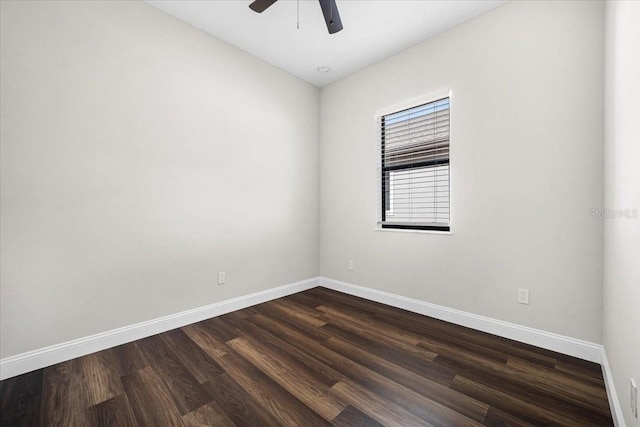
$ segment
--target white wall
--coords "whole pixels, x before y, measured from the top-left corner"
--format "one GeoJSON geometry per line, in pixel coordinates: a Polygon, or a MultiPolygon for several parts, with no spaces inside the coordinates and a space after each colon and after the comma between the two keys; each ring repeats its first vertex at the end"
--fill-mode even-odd
{"type": "Polygon", "coordinates": [[[512,2],[331,85],[321,90],[321,275],[531,327],[594,342],[601,342],[603,224],[591,218],[589,211],[603,206],[602,136],[603,132],[603,5],[599,2],[517,2],[512,2]],[[443,89],[451,89],[452,127],[451,131],[452,235],[374,231],[376,216],[376,184],[377,142],[375,116],[380,109],[443,89]],[[531,304],[527,306],[516,303],[518,287],[531,290],[531,304]],[[347,271],[347,260],[355,260],[355,271],[347,271]]]}
{"type": "Polygon", "coordinates": [[[19,2],[1,1],[1,135],[1,253],[0,358],[311,277],[318,276],[318,168],[319,90],[141,2],[19,2]],[[216,271],[227,271],[227,285],[216,286],[216,271]]]}
{"type": "Polygon", "coordinates": [[[640,419],[631,416],[629,382],[633,377],[640,386],[640,216],[640,170],[640,46],[638,42],[640,38],[640,2],[608,1],[606,5],[605,82],[605,208],[614,212],[622,209],[623,215],[604,220],[604,324],[603,339],[624,417],[628,426],[640,426],[640,419]]]}
{"type": "MultiPolygon", "coordinates": [[[[0,130],[1,134],[0,358],[311,277],[317,274],[590,341],[601,342],[603,222],[591,219],[590,210],[602,207],[603,59],[603,5],[598,2],[513,2],[321,90],[320,127],[317,89],[140,2],[1,2],[0,130]],[[452,235],[374,231],[376,216],[376,140],[374,116],[380,109],[441,89],[452,89],[452,235]],[[517,287],[531,289],[531,306],[518,305],[515,300],[517,287]],[[215,286],[215,273],[227,271],[228,285],[215,286]],[[347,271],[347,259],[355,259],[355,271],[347,271]],[[322,168],[319,182],[318,133],[322,168]]],[[[605,338],[621,396],[628,395],[627,382],[639,350],[625,353],[626,339],[616,332],[634,307],[632,280],[638,277],[629,260],[637,251],[637,224],[607,221],[606,282],[605,338]],[[621,243],[635,225],[635,243],[621,243]]],[[[634,188],[627,182],[631,144],[608,127],[608,162],[607,206],[633,205],[634,188]]],[[[624,46],[610,30],[610,47],[624,46]]],[[[613,103],[630,102],[619,89],[613,103]]]]}

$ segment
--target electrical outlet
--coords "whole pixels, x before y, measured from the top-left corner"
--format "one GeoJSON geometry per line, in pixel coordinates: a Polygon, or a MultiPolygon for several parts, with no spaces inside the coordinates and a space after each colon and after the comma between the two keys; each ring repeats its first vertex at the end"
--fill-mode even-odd
{"type": "Polygon", "coordinates": [[[522,304],[529,304],[529,290],[523,289],[518,289],[518,302],[522,304]]]}
{"type": "Polygon", "coordinates": [[[637,418],[638,418],[638,400],[637,396],[638,392],[638,388],[636,383],[634,379],[630,379],[630,402],[632,415],[637,418]]]}
{"type": "Polygon", "coordinates": [[[218,272],[218,285],[221,285],[226,283],[226,273],[224,272],[218,272]]]}
{"type": "Polygon", "coordinates": [[[348,269],[350,270],[354,270],[354,262],[353,260],[349,260],[348,263],[348,269]]]}

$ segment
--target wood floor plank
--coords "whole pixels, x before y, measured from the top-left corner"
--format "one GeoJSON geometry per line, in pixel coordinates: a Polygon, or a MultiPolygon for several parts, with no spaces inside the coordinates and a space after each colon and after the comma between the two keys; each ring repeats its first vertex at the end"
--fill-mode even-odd
{"type": "Polygon", "coordinates": [[[360,333],[365,332],[370,336],[375,337],[376,332],[382,336],[377,336],[378,340],[407,351],[411,351],[416,355],[421,355],[420,351],[410,348],[415,346],[428,351],[424,353],[429,355],[429,360],[433,360],[435,356],[443,354],[455,357],[464,357],[477,363],[492,364],[506,364],[507,356],[498,352],[479,351],[477,345],[462,345],[452,343],[447,334],[443,340],[442,336],[437,339],[409,331],[401,326],[390,325],[386,320],[370,319],[356,315],[352,316],[346,311],[328,305],[317,308],[327,314],[321,318],[326,320],[331,319],[329,323],[348,329],[355,327],[359,329],[360,333]]]}
{"type": "Polygon", "coordinates": [[[374,337],[364,337],[354,330],[344,330],[340,327],[332,325],[325,325],[322,329],[331,334],[330,338],[337,337],[349,342],[353,343],[362,348],[369,349],[369,351],[397,365],[402,366],[418,375],[448,386],[455,376],[455,371],[442,366],[438,366],[432,363],[430,351],[427,356],[420,357],[419,349],[407,351],[400,351],[400,349],[392,347],[380,341],[376,342],[374,337]]]}
{"type": "Polygon", "coordinates": [[[357,409],[371,418],[384,425],[421,426],[432,426],[432,425],[403,408],[380,397],[374,393],[348,380],[344,380],[339,382],[331,388],[331,392],[357,409]]]}
{"type": "Polygon", "coordinates": [[[386,378],[374,372],[355,364],[351,365],[351,376],[352,384],[356,384],[368,390],[374,390],[377,395],[389,402],[398,405],[432,425],[437,426],[448,426],[450,425],[470,427],[478,427],[480,423],[456,411],[386,378]]]}
{"type": "Polygon", "coordinates": [[[315,382],[312,377],[303,372],[294,370],[291,363],[287,361],[279,360],[268,353],[268,349],[252,340],[245,338],[237,338],[228,343],[231,347],[254,365],[260,369],[281,386],[324,418],[329,421],[336,417],[347,405],[327,392],[326,387],[315,382]]]}
{"type": "Polygon", "coordinates": [[[190,412],[211,401],[211,397],[207,391],[203,388],[175,354],[158,335],[156,335],[138,341],[138,345],[147,360],[153,363],[154,370],[158,373],[174,401],[179,413],[185,415],[190,412]]]}
{"type": "Polygon", "coordinates": [[[317,381],[330,387],[343,378],[343,375],[333,369],[329,366],[319,361],[304,351],[273,335],[256,325],[251,323],[252,317],[247,319],[247,323],[242,329],[243,334],[254,339],[259,342],[268,347],[273,351],[275,356],[283,359],[288,358],[292,358],[297,362],[305,366],[307,372],[314,377],[317,381]]]}
{"type": "Polygon", "coordinates": [[[544,378],[545,383],[552,383],[556,384],[562,388],[562,394],[565,395],[564,388],[577,391],[572,397],[571,401],[577,402],[578,405],[599,411],[605,414],[609,414],[609,407],[606,403],[606,392],[602,377],[597,381],[592,377],[585,377],[582,372],[574,370],[567,371],[566,365],[562,365],[563,362],[558,362],[553,370],[543,366],[513,357],[509,357],[507,367],[536,377],[540,376],[544,378]]]}
{"type": "MultiPolygon", "coordinates": [[[[443,344],[455,345],[455,352],[465,348],[472,354],[481,354],[501,361],[506,363],[506,355],[502,352],[494,350],[483,343],[477,344],[465,337],[452,332],[452,328],[463,333],[470,330],[466,328],[398,309],[362,299],[339,294],[334,292],[330,301],[325,301],[323,306],[329,306],[350,314],[355,309],[364,320],[374,324],[378,322],[393,327],[410,332],[414,339],[428,342],[432,339],[443,344]]],[[[472,331],[473,334],[478,334],[478,331],[472,331]]],[[[438,350],[433,352],[439,354],[438,350]]]]}
{"type": "Polygon", "coordinates": [[[319,317],[323,314],[315,310],[308,309],[284,298],[282,298],[270,302],[269,305],[276,310],[305,325],[316,328],[321,327],[327,323],[319,317]]]}
{"type": "Polygon", "coordinates": [[[534,425],[527,422],[515,416],[502,411],[494,407],[491,407],[488,412],[484,420],[484,425],[490,427],[534,427],[534,425]]]}
{"type": "Polygon", "coordinates": [[[136,371],[126,376],[122,377],[122,382],[137,422],[141,427],[170,426],[182,426],[183,424],[181,417],[169,393],[161,379],[151,367],[147,367],[136,371]]]}
{"type": "Polygon", "coordinates": [[[87,390],[88,390],[87,401],[88,405],[95,405],[125,393],[120,380],[120,364],[113,352],[109,350],[99,352],[90,354],[79,358],[83,372],[87,390]]]}
{"type": "Polygon", "coordinates": [[[543,366],[551,368],[555,368],[557,361],[554,357],[529,351],[513,346],[512,343],[505,343],[501,340],[495,344],[491,341],[487,341],[486,345],[490,346],[496,350],[504,352],[506,355],[515,357],[543,366]]]}
{"type": "Polygon", "coordinates": [[[45,368],[0,382],[0,426],[9,426],[285,426],[324,427],[329,425],[402,426],[516,426],[546,425],[580,427],[613,425],[600,365],[327,289],[315,288],[45,368]]]}
{"type": "MultiPolygon", "coordinates": [[[[300,329],[287,322],[264,315],[260,313],[251,317],[251,322],[284,341],[289,343],[297,348],[302,349],[306,348],[309,344],[310,337],[307,335],[300,329]]],[[[322,342],[331,337],[331,335],[325,334],[323,340],[317,341],[311,337],[311,339],[317,343],[322,342]]]]}
{"type": "Polygon", "coordinates": [[[124,376],[149,366],[149,364],[142,354],[136,342],[132,342],[109,349],[118,361],[119,365],[119,370],[120,376],[124,376]]]}
{"type": "Polygon", "coordinates": [[[304,333],[307,337],[320,342],[329,338],[330,336],[323,331],[322,328],[314,327],[309,327],[306,325],[300,323],[288,316],[287,314],[275,309],[268,304],[264,304],[259,310],[259,314],[281,322],[304,333]]]}
{"type": "MultiPolygon", "coordinates": [[[[350,359],[323,347],[311,339],[306,344],[307,351],[334,367],[340,369],[343,374],[373,389],[386,391],[388,398],[406,407],[411,407],[417,412],[436,422],[437,419],[448,420],[459,425],[478,425],[466,417],[447,407],[405,388],[394,382],[354,362],[350,359]]],[[[468,414],[477,420],[482,420],[487,410],[488,406],[467,397],[434,382],[431,383],[421,391],[446,402],[459,409],[463,410],[463,414],[468,414]]],[[[271,331],[277,333],[280,329],[276,323],[267,323],[271,331]]],[[[405,378],[417,376],[407,371],[405,378]]],[[[294,335],[288,335],[292,342],[297,341],[294,335]]],[[[296,333],[290,330],[290,334],[296,333]]],[[[420,385],[424,386],[425,382],[420,385]]]]}
{"type": "Polygon", "coordinates": [[[569,363],[564,360],[557,360],[555,367],[556,372],[576,378],[578,378],[582,381],[589,383],[599,388],[604,388],[604,381],[602,369],[601,365],[597,365],[597,370],[594,370],[590,367],[585,369],[583,366],[579,366],[569,363]]]}
{"type": "Polygon", "coordinates": [[[94,422],[96,427],[136,427],[139,425],[136,420],[132,408],[131,408],[126,394],[121,394],[102,402],[89,408],[90,417],[94,422]]]}
{"type": "Polygon", "coordinates": [[[420,361],[417,365],[426,364],[431,361],[438,355],[429,349],[421,348],[415,345],[419,342],[401,335],[395,336],[391,329],[381,330],[374,324],[368,324],[362,320],[349,319],[348,316],[340,314],[338,316],[334,313],[324,318],[330,323],[322,328],[325,332],[332,331],[333,334],[337,333],[336,330],[330,330],[331,326],[350,333],[356,337],[358,336],[371,342],[377,342],[382,347],[386,347],[392,351],[386,353],[401,355],[420,361]]]}
{"type": "Polygon", "coordinates": [[[42,390],[43,370],[41,369],[29,373],[8,379],[4,381],[0,382],[0,426],[16,426],[35,426],[39,425],[42,390]]]}
{"type": "MultiPolygon", "coordinates": [[[[557,363],[559,361],[563,361],[574,366],[574,367],[583,369],[594,372],[597,376],[602,372],[599,365],[595,363],[573,357],[560,353],[528,344],[512,340],[508,340],[508,345],[513,349],[529,355],[534,354],[540,357],[552,359],[557,363]]],[[[518,355],[509,353],[512,355],[519,357],[518,355]]],[[[526,359],[524,357],[520,357],[521,358],[526,359]]]]}
{"type": "Polygon", "coordinates": [[[344,410],[333,420],[332,424],[337,427],[382,427],[384,425],[369,417],[357,409],[350,405],[344,410]]]}
{"type": "MultiPolygon", "coordinates": [[[[375,336],[376,336],[401,348],[405,346],[414,346],[421,342],[422,338],[411,333],[411,332],[397,328],[383,322],[375,322],[369,319],[359,316],[357,313],[353,315],[345,311],[326,305],[316,308],[325,314],[321,318],[328,323],[337,324],[338,326],[345,325],[350,325],[375,336]]],[[[438,353],[433,353],[434,358],[438,353]]]]}
{"type": "Polygon", "coordinates": [[[333,338],[322,344],[346,358],[339,361],[344,365],[348,365],[348,371],[352,373],[352,378],[364,385],[379,391],[386,388],[391,396],[389,399],[399,398],[395,402],[399,404],[402,397],[408,397],[410,404],[426,410],[443,420],[447,420],[456,425],[474,425],[478,423],[468,422],[466,418],[481,423],[489,409],[489,405],[460,393],[436,382],[424,378],[416,379],[416,375],[373,354],[368,353],[349,343],[333,338]],[[409,388],[410,392],[403,388],[409,388]],[[417,393],[419,397],[412,394],[417,393]]]}
{"type": "Polygon", "coordinates": [[[187,335],[204,351],[211,357],[214,359],[225,355],[228,349],[225,343],[219,340],[213,335],[209,331],[202,323],[196,323],[180,328],[187,335]]]}
{"type": "Polygon", "coordinates": [[[329,425],[328,422],[257,368],[243,358],[232,351],[218,359],[218,361],[230,377],[244,389],[244,391],[276,418],[282,425],[291,426],[320,427],[329,425]]]}
{"type": "Polygon", "coordinates": [[[413,334],[421,338],[421,342],[422,346],[431,350],[438,354],[445,352],[452,353],[463,353],[468,355],[477,357],[482,360],[486,360],[497,363],[506,363],[508,355],[501,351],[497,350],[490,346],[485,342],[481,344],[465,338],[464,336],[458,335],[449,330],[441,330],[437,328],[432,328],[424,327],[419,328],[413,327],[404,323],[399,322],[394,324],[398,327],[404,327],[411,330],[413,334]]]}
{"type": "MultiPolygon", "coordinates": [[[[402,316],[394,315],[385,317],[392,324],[405,326],[418,334],[443,343],[452,343],[459,348],[466,348],[468,353],[479,355],[485,355],[488,360],[495,359],[500,362],[505,362],[504,357],[513,356],[541,365],[553,368],[556,362],[555,358],[545,355],[531,352],[513,346],[513,341],[457,325],[452,325],[446,322],[431,318],[429,322],[422,322],[414,316],[402,316]]],[[[430,339],[425,339],[424,343],[430,343],[430,339]]]]}
{"type": "Polygon", "coordinates": [[[209,426],[232,427],[236,425],[221,407],[219,403],[215,401],[209,403],[182,417],[182,420],[185,426],[192,427],[209,426]]]}
{"type": "Polygon", "coordinates": [[[289,300],[306,307],[310,309],[314,309],[322,304],[322,302],[319,302],[318,299],[310,294],[309,291],[303,291],[285,297],[289,300]]]}
{"type": "Polygon", "coordinates": [[[566,414],[560,411],[537,405],[533,402],[517,397],[493,387],[467,379],[461,376],[456,376],[451,386],[454,389],[483,401],[507,413],[513,414],[522,419],[535,425],[562,425],[569,426],[574,425],[589,426],[608,425],[602,424],[601,420],[588,417],[580,417],[583,419],[578,419],[575,414],[566,414]]]}
{"type": "Polygon", "coordinates": [[[223,325],[220,321],[225,319],[227,315],[218,316],[218,317],[206,320],[200,323],[200,324],[206,328],[209,334],[216,338],[217,341],[224,343],[233,339],[240,337],[240,334],[231,327],[226,326],[226,324],[223,325]]]}
{"type": "Polygon", "coordinates": [[[244,319],[256,313],[257,311],[255,307],[257,306],[253,306],[242,309],[232,312],[236,315],[239,316],[243,319],[244,319]]]}
{"type": "Polygon", "coordinates": [[[329,330],[328,326],[331,325],[352,333],[361,337],[411,355],[413,357],[427,362],[431,361],[439,354],[428,349],[417,347],[421,339],[407,332],[401,332],[398,328],[386,326],[380,323],[376,323],[348,316],[347,314],[321,305],[318,309],[326,313],[322,318],[330,324],[322,330],[329,330]]]}
{"type": "Polygon", "coordinates": [[[280,424],[273,414],[268,412],[251,397],[247,395],[239,385],[231,378],[226,374],[222,374],[214,381],[208,381],[202,384],[208,389],[214,400],[234,423],[239,426],[279,426],[280,424]]]}
{"type": "Polygon", "coordinates": [[[534,353],[526,345],[522,347],[510,340],[439,320],[364,299],[344,294],[328,289],[318,288],[311,290],[321,297],[318,303],[328,300],[333,304],[351,308],[367,314],[374,318],[402,328],[406,328],[414,333],[428,337],[442,338],[448,336],[455,336],[458,341],[471,343],[497,351],[551,367],[555,366],[556,361],[553,356],[558,354],[549,351],[534,353]]]}
{"type": "MultiPolygon", "coordinates": [[[[587,425],[608,425],[610,421],[610,414],[603,414],[598,411],[590,410],[588,406],[576,405],[572,400],[569,394],[565,395],[551,394],[543,389],[538,388],[537,384],[530,384],[520,378],[506,376],[498,372],[484,369],[480,367],[476,369],[469,367],[464,367],[459,370],[461,376],[481,386],[491,390],[498,390],[511,398],[526,402],[549,411],[565,415],[567,419],[573,419],[576,423],[581,422],[587,425]]],[[[510,412],[508,408],[504,410],[510,412]]]]}
{"type": "Polygon", "coordinates": [[[83,377],[79,359],[73,359],[44,369],[43,378],[42,403],[40,425],[55,426],[88,425],[92,422],[88,413],[86,397],[88,393],[83,377]]]}
{"type": "Polygon", "coordinates": [[[569,410],[569,405],[573,405],[576,413],[580,414],[584,408],[604,415],[610,413],[604,390],[562,375],[542,369],[538,369],[534,371],[530,368],[524,369],[522,364],[520,369],[515,369],[509,366],[490,366],[477,364],[467,361],[453,360],[446,356],[438,356],[434,362],[450,368],[454,366],[467,377],[494,387],[508,388],[511,393],[522,396],[536,394],[536,389],[549,397],[545,400],[548,405],[563,404],[563,410],[569,410]]]}
{"type": "Polygon", "coordinates": [[[175,329],[159,335],[160,337],[179,359],[183,365],[197,381],[201,383],[213,379],[224,372],[223,368],[200,347],[187,335],[181,329],[175,329]]]}

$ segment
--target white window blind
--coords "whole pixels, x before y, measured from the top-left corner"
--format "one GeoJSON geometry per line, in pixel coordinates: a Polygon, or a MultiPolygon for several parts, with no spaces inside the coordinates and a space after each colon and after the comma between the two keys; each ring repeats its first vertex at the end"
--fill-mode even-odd
{"type": "Polygon", "coordinates": [[[379,186],[380,202],[378,220],[379,227],[384,228],[416,229],[450,231],[450,181],[449,158],[450,130],[450,105],[448,97],[432,102],[382,116],[380,120],[380,155],[379,186]]]}

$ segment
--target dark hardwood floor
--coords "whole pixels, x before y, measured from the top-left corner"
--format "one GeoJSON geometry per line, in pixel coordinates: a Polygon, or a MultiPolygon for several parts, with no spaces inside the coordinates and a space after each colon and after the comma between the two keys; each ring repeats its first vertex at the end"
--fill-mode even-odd
{"type": "Polygon", "coordinates": [[[599,365],[321,288],[317,288],[15,377],[0,383],[1,426],[147,426],[200,425],[223,426],[410,426],[417,425],[452,426],[528,426],[532,425],[597,426],[613,425],[599,365]]]}

